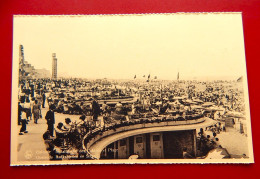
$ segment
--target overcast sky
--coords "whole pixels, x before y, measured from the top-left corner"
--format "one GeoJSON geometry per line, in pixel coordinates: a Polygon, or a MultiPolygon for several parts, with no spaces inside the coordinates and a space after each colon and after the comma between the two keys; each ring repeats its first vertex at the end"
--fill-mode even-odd
{"type": "Polygon", "coordinates": [[[24,47],[25,59],[37,68],[44,68],[51,71],[52,59],[52,53],[56,53],[58,61],[58,75],[66,73],[71,76],[75,77],[94,78],[132,79],[136,73],[138,78],[150,73],[152,77],[155,75],[160,79],[175,79],[179,70],[181,79],[190,79],[208,77],[220,78],[224,76],[238,77],[245,74],[245,64],[243,32],[241,14],[194,14],[152,15],[96,16],[76,16],[72,17],[66,16],[28,16],[14,17],[14,32],[13,55],[14,61],[18,62],[19,56],[19,46],[21,43],[24,47]]]}

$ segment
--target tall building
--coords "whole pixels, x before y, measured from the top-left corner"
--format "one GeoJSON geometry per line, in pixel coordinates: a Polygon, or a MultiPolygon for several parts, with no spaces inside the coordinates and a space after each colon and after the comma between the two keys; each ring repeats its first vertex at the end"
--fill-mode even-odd
{"type": "MultiPolygon", "coordinates": [[[[24,53],[24,49],[23,45],[20,45],[19,48],[19,82],[23,81],[24,80],[31,79],[46,78],[50,78],[51,75],[49,71],[45,69],[35,69],[35,67],[27,61],[25,60],[24,53]]],[[[57,68],[56,70],[56,75],[57,73],[57,68]]],[[[56,76],[57,78],[57,75],[56,76]]]]}
{"type": "Polygon", "coordinates": [[[19,79],[22,80],[24,75],[24,56],[23,45],[20,45],[19,48],[19,79]]]}
{"type": "Polygon", "coordinates": [[[52,56],[52,79],[57,79],[57,62],[56,53],[53,53],[52,56]]]}

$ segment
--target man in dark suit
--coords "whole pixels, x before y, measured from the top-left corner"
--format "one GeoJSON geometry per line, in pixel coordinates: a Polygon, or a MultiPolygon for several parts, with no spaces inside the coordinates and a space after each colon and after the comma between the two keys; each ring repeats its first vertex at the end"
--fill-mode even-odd
{"type": "Polygon", "coordinates": [[[47,120],[48,128],[47,130],[49,131],[51,136],[54,137],[53,133],[54,131],[55,118],[54,111],[53,111],[55,108],[54,104],[53,106],[52,104],[49,108],[49,110],[46,114],[45,119],[47,120]]]}
{"type": "Polygon", "coordinates": [[[45,108],[45,104],[46,96],[44,91],[42,94],[42,108],[45,108]]]}
{"type": "Polygon", "coordinates": [[[94,121],[96,126],[97,126],[98,118],[98,117],[100,113],[101,112],[100,107],[95,97],[94,100],[92,102],[92,106],[93,120],[94,121]]]}

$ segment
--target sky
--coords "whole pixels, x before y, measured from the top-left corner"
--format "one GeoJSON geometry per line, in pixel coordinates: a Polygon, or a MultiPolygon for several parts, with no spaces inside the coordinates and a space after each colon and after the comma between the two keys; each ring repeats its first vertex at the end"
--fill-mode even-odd
{"type": "Polygon", "coordinates": [[[35,68],[44,68],[51,71],[52,65],[52,53],[55,53],[58,60],[58,77],[65,74],[72,77],[91,78],[132,79],[136,74],[138,79],[145,75],[157,76],[160,79],[175,80],[179,71],[181,79],[219,78],[226,77],[237,78],[246,74],[242,20],[240,13],[217,14],[179,14],[135,15],[103,15],[81,16],[14,16],[13,43],[13,60],[16,64],[19,59],[19,46],[21,43],[24,47],[25,60],[35,66],[35,68]]]}

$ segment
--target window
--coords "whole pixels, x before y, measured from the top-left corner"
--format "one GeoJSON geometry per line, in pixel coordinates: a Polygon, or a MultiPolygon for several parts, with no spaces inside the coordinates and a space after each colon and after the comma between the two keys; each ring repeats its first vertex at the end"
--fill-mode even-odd
{"type": "Polygon", "coordinates": [[[153,141],[160,141],[160,135],[153,135],[153,141]]]}
{"type": "Polygon", "coordinates": [[[126,140],[124,139],[122,140],[120,140],[120,146],[125,146],[126,144],[126,140]]]}
{"type": "Polygon", "coordinates": [[[136,143],[142,143],[143,142],[142,137],[136,137],[136,143]]]}

